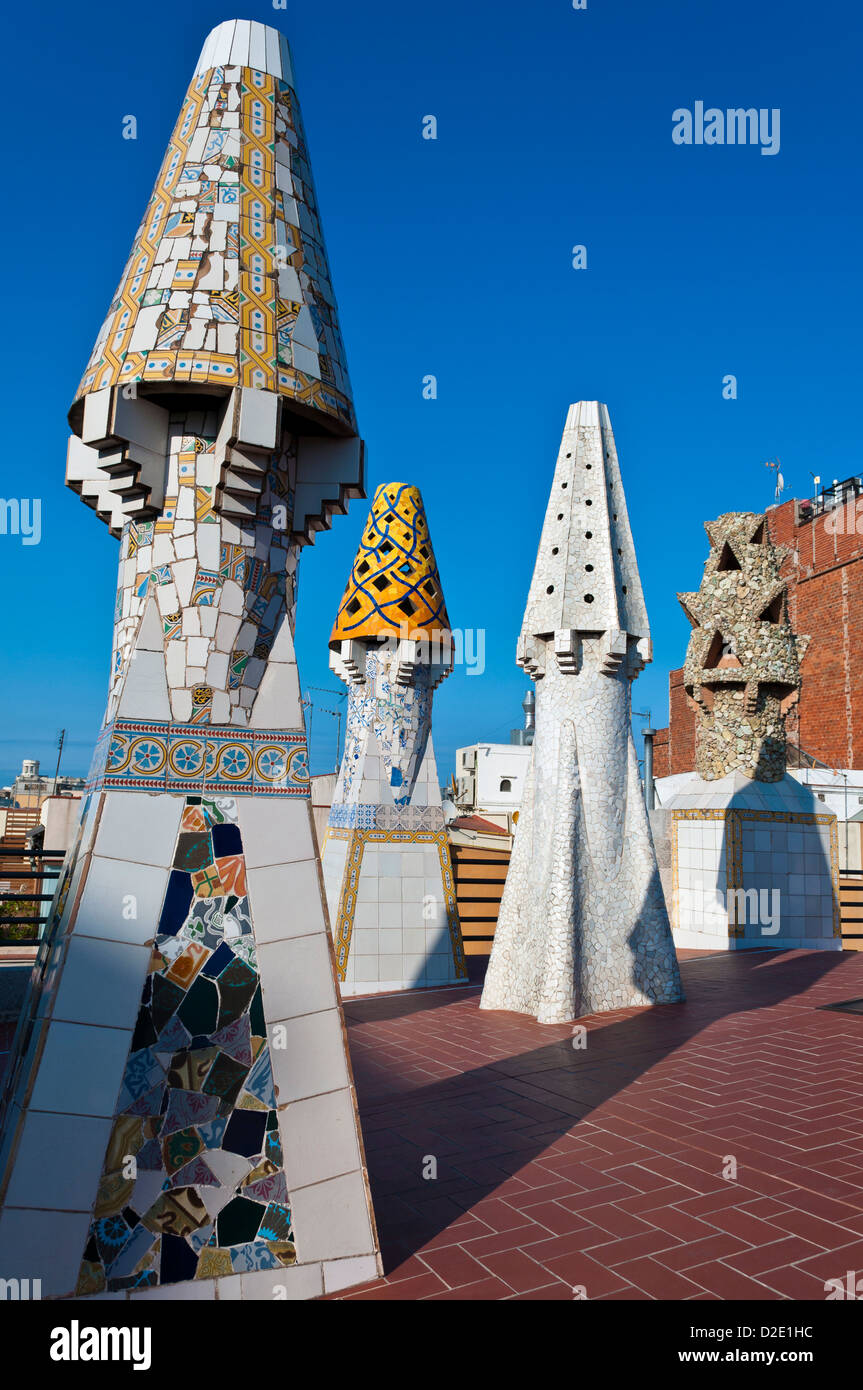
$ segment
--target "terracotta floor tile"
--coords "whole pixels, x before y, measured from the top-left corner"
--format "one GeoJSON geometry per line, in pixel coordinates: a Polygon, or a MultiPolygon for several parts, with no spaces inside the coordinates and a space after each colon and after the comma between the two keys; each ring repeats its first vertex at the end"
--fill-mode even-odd
{"type": "Polygon", "coordinates": [[[655,1299],[682,1300],[700,1292],[702,1285],[649,1258],[636,1258],[615,1268],[616,1273],[655,1299]]]}
{"type": "Polygon", "coordinates": [[[423,1296],[429,1301],[499,1301],[507,1298],[511,1295],[512,1290],[509,1285],[491,1276],[485,1279],[454,1289],[423,1296]]]}
{"type": "Polygon", "coordinates": [[[625,1287],[628,1282],[617,1273],[598,1263],[583,1252],[573,1252],[565,1256],[547,1261],[546,1266],[553,1275],[575,1287],[584,1287],[588,1299],[597,1298],[625,1287]]]}
{"type": "Polygon", "coordinates": [[[421,1275],[392,1284],[384,1283],[367,1287],[364,1291],[347,1297],[359,1299],[379,1301],[413,1301],[422,1299],[436,1292],[447,1289],[445,1283],[430,1271],[425,1275],[421,1275]]]}
{"type": "Polygon", "coordinates": [[[724,1300],[744,1300],[763,1301],[780,1297],[777,1292],[729,1267],[720,1261],[712,1261],[704,1264],[691,1267],[686,1272],[687,1278],[724,1300]]]}
{"type": "Polygon", "coordinates": [[[680,1243],[666,1232],[653,1228],[642,1234],[625,1238],[591,1248],[591,1254],[594,1259],[613,1268],[625,1262],[650,1255],[658,1251],[672,1249],[680,1243]]]}
{"type": "Polygon", "coordinates": [[[839,1277],[844,1277],[847,1271],[854,1271],[858,1279],[863,1277],[863,1241],[852,1244],[831,1252],[821,1252],[806,1259],[799,1259],[795,1262],[803,1271],[823,1280],[839,1277]]]}
{"type": "Polygon", "coordinates": [[[790,1299],[796,1300],[821,1301],[825,1299],[826,1293],[823,1280],[817,1279],[800,1269],[792,1266],[767,1271],[759,1276],[761,1282],[770,1288],[790,1299]]]}
{"type": "Polygon", "coordinates": [[[684,1271],[706,1262],[722,1259],[751,1248],[738,1238],[723,1232],[716,1232],[701,1239],[679,1245],[670,1249],[658,1251],[653,1258],[673,1270],[684,1271]]]}
{"type": "Polygon", "coordinates": [[[756,1278],[771,1270],[802,1261],[807,1257],[816,1253],[818,1248],[794,1235],[783,1239],[745,1251],[723,1257],[724,1262],[742,1273],[756,1278]]]}
{"type": "MultiPolygon", "coordinates": [[[[682,1006],[621,1010],[585,1019],[589,1048],[575,1055],[569,1024],[548,1028],[525,1016],[479,1011],[479,987],[348,1000],[346,1014],[371,1185],[389,1280],[333,1298],[570,1299],[573,1284],[584,1284],[593,1299],[683,1298],[691,1300],[822,1298],[824,1281],[863,1264],[863,1071],[848,1054],[849,1020],[818,1006],[863,995],[863,953],[764,952],[680,953],[687,1000],[682,1006]],[[422,1160],[429,1153],[439,1158],[438,1184],[422,1181],[422,1160]],[[739,1160],[739,1182],[722,1181],[722,1162],[731,1153],[739,1160]]],[[[483,962],[471,959],[472,980],[481,980],[483,962]]]]}
{"type": "Polygon", "coordinates": [[[561,1281],[556,1281],[553,1283],[544,1285],[540,1288],[534,1289],[518,1294],[511,1295],[509,1301],[573,1301],[572,1287],[561,1281]]]}
{"type": "Polygon", "coordinates": [[[523,1293],[537,1288],[549,1282],[549,1271],[530,1257],[528,1252],[521,1250],[512,1250],[484,1256],[483,1262],[491,1273],[508,1284],[515,1293],[523,1293]]]}

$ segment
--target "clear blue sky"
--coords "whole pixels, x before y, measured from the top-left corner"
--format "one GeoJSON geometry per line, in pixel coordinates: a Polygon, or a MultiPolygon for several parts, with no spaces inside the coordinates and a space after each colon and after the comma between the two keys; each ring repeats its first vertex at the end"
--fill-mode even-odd
{"type": "MultiPolygon", "coordinates": [[[[0,496],[42,498],[42,544],[0,536],[0,581],[3,587],[0,781],[33,755],[52,765],[55,731],[68,728],[67,771],[85,772],[105,705],[118,545],[63,483],[67,408],[118,280],[206,32],[229,16],[277,23],[290,38],[361,427],[369,447],[369,487],[394,478],[422,487],[453,626],[487,630],[485,675],[454,674],[436,694],[435,731],[441,777],[450,775],[455,746],[508,737],[526,682],[513,656],[567,403],[602,398],[612,413],[654,638],[655,660],[635,685],[634,704],[665,723],[668,670],[682,662],[688,630],[674,591],[697,586],[707,548],[701,522],[730,509],[761,509],[773,496],[765,458],[781,457],[790,495],[809,495],[811,471],[838,478],[860,471],[860,10],[837,0],[593,0],[576,12],[570,0],[331,3],[231,6],[200,1],[71,6],[51,0],[7,21],[6,105],[16,132],[4,217],[5,401],[0,496]],[[695,104],[781,108],[781,152],[768,158],[752,147],[678,147],[671,142],[672,110],[695,104]],[[573,244],[587,244],[588,270],[571,269],[573,244]],[[437,116],[439,140],[421,140],[421,118],[437,116]],[[438,401],[422,400],[421,378],[438,376],[438,401]],[[124,115],[137,116],[139,140],[120,139],[124,115]],[[724,374],[738,376],[739,399],[722,400],[724,374]]],[[[368,507],[358,502],[302,557],[298,649],[303,686],[339,687],[327,668],[327,637],[368,507]]],[[[316,713],[312,770],[325,770],[335,757],[335,721],[316,713]]]]}

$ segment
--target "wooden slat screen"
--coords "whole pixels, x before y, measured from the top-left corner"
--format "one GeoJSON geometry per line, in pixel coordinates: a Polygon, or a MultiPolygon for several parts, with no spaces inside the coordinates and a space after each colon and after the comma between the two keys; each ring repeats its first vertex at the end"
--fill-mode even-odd
{"type": "Polygon", "coordinates": [[[458,906],[466,955],[486,955],[490,953],[510,857],[509,850],[476,849],[468,846],[454,845],[451,850],[458,906]]]}
{"type": "Polygon", "coordinates": [[[840,897],[843,949],[848,950],[863,951],[863,873],[850,874],[846,871],[840,874],[840,897]]]}

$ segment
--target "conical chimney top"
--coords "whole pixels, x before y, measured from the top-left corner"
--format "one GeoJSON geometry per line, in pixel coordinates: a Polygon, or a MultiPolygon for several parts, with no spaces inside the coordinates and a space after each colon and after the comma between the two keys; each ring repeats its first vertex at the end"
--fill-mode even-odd
{"type": "Polygon", "coordinates": [[[378,487],[330,638],[331,648],[343,640],[377,637],[407,630],[408,635],[449,631],[449,622],[440,578],[419,488],[395,481],[378,487]]]}
{"type": "Polygon", "coordinates": [[[569,407],[557,461],[522,628],[522,639],[529,640],[563,630],[589,633],[620,631],[638,639],[649,639],[649,628],[611,423],[605,404],[584,400],[569,407]]]}
{"type": "Polygon", "coordinates": [[[357,434],[350,385],[288,45],[277,29],[247,20],[231,20],[216,26],[205,42],[128,261],[69,412],[73,432],[81,434],[84,398],[107,388],[135,387],[135,394],[162,402],[167,395],[226,396],[234,387],[273,392],[296,416],[314,421],[313,430],[351,436],[357,434]]]}

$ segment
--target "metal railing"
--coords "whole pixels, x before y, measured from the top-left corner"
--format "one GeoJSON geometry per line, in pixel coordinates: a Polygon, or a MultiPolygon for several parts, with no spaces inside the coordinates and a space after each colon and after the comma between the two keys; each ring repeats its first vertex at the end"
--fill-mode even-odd
{"type": "MultiPolygon", "coordinates": [[[[10,904],[51,904],[55,892],[22,892],[15,888],[0,889],[0,946],[38,946],[47,918],[47,907],[37,915],[30,916],[3,911],[10,904]],[[39,933],[26,937],[11,934],[9,928],[39,927],[39,933]]],[[[40,864],[39,868],[3,868],[2,877],[8,881],[44,886],[55,886],[61,872],[65,852],[40,851],[30,855],[24,848],[0,846],[0,861],[8,862],[15,859],[40,864]]]]}
{"type": "Polygon", "coordinates": [[[799,520],[801,524],[810,521],[854,500],[863,493],[863,477],[853,476],[822,488],[812,499],[807,499],[798,503],[799,520]]]}

